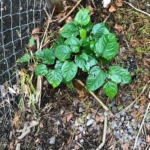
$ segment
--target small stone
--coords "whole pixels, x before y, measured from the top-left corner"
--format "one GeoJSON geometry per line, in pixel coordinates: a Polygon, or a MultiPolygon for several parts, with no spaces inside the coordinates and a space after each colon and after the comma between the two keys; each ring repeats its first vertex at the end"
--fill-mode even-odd
{"type": "Polygon", "coordinates": [[[108,115],[108,114],[105,110],[104,115],[106,118],[108,115]]]}
{"type": "Polygon", "coordinates": [[[139,108],[139,105],[135,104],[134,107],[135,108],[139,108]]]}
{"type": "Polygon", "coordinates": [[[90,119],[91,117],[91,113],[88,113],[87,117],[85,118],[90,119]]]}
{"type": "Polygon", "coordinates": [[[114,131],[114,134],[117,139],[118,139],[122,136],[120,136],[120,132],[118,131],[114,131]]]}
{"type": "Polygon", "coordinates": [[[139,129],[141,125],[139,124],[141,123],[138,123],[138,127],[139,129]]]}
{"type": "Polygon", "coordinates": [[[130,141],[131,140],[134,138],[131,136],[128,137],[130,141]]]}
{"type": "Polygon", "coordinates": [[[93,130],[93,127],[91,127],[87,130],[90,132],[94,131],[93,130]]]}
{"type": "Polygon", "coordinates": [[[80,143],[83,143],[84,141],[84,139],[80,139],[80,143]]]}
{"type": "Polygon", "coordinates": [[[40,145],[37,149],[36,147],[36,150],[42,150],[42,147],[40,145]]]}
{"type": "Polygon", "coordinates": [[[116,106],[113,106],[112,108],[112,112],[115,113],[117,112],[117,110],[116,106]]]}
{"type": "Polygon", "coordinates": [[[123,110],[121,113],[121,116],[125,116],[126,114],[125,110],[124,112],[123,110]]]}
{"type": "Polygon", "coordinates": [[[120,131],[122,134],[124,132],[122,128],[120,131]]]}
{"type": "Polygon", "coordinates": [[[51,137],[49,141],[49,144],[54,145],[52,144],[56,144],[55,143],[56,138],[55,137],[51,137]]]}
{"type": "Polygon", "coordinates": [[[79,107],[79,111],[80,113],[85,111],[84,110],[82,107],[81,107],[79,107]]]}
{"type": "Polygon", "coordinates": [[[133,129],[131,127],[128,131],[129,133],[133,133],[133,129]]]}
{"type": "Polygon", "coordinates": [[[94,120],[95,119],[89,119],[86,124],[86,126],[89,126],[93,124],[94,120]]]}
{"type": "Polygon", "coordinates": [[[140,138],[138,138],[137,143],[137,147],[140,147],[140,145],[142,141],[142,139],[140,138]]]}
{"type": "Polygon", "coordinates": [[[121,117],[121,121],[123,122],[125,118],[123,117],[121,117]]]}
{"type": "Polygon", "coordinates": [[[82,132],[83,132],[84,128],[81,126],[79,126],[79,131],[82,132]]]}
{"type": "Polygon", "coordinates": [[[109,104],[110,107],[114,106],[115,102],[114,100],[113,102],[109,104]]]}
{"type": "Polygon", "coordinates": [[[118,122],[120,123],[117,125],[122,126],[122,122],[118,122]]]}
{"type": "Polygon", "coordinates": [[[58,120],[54,123],[58,126],[61,124],[59,120],[58,120]]]}
{"type": "Polygon", "coordinates": [[[100,127],[98,125],[96,128],[97,131],[100,131],[100,127]]]}

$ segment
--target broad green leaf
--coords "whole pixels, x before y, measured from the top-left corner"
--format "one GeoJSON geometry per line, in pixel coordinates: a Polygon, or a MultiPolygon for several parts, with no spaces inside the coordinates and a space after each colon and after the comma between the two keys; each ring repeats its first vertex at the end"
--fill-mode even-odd
{"type": "Polygon", "coordinates": [[[100,56],[105,58],[105,59],[109,60],[115,56],[117,52],[118,48],[118,43],[116,41],[114,34],[107,34],[103,35],[96,43],[95,46],[94,51],[96,54],[96,55],[100,57],[100,56]]]}
{"type": "Polygon", "coordinates": [[[83,47],[88,46],[90,45],[90,41],[89,37],[84,38],[86,39],[80,40],[82,41],[82,45],[83,47]]]}
{"type": "Polygon", "coordinates": [[[81,9],[76,15],[74,20],[75,22],[76,23],[82,26],[83,25],[84,26],[88,24],[90,22],[89,9],[85,8],[86,9],[81,9]]]}
{"type": "Polygon", "coordinates": [[[85,39],[87,34],[87,31],[84,29],[82,28],[79,30],[81,39],[85,39]]]}
{"type": "Polygon", "coordinates": [[[80,56],[82,58],[87,61],[88,61],[88,55],[86,53],[82,52],[80,56]]]}
{"type": "Polygon", "coordinates": [[[90,41],[90,48],[93,52],[94,51],[95,43],[97,42],[94,41],[90,41]]]}
{"type": "Polygon", "coordinates": [[[42,60],[44,64],[54,64],[55,57],[54,54],[54,50],[53,49],[49,49],[47,48],[41,51],[38,51],[34,54],[35,58],[40,59],[42,60]]]}
{"type": "Polygon", "coordinates": [[[26,54],[19,59],[16,61],[21,63],[28,62],[31,58],[32,57],[28,54],[26,54]]]}
{"type": "Polygon", "coordinates": [[[43,58],[44,56],[44,52],[42,51],[37,51],[38,52],[35,52],[34,56],[36,57],[34,58],[40,59],[38,58],[43,58]]]}
{"type": "Polygon", "coordinates": [[[125,84],[131,82],[131,77],[129,72],[125,69],[121,67],[117,66],[111,66],[110,68],[109,66],[108,74],[108,78],[109,78],[116,83],[120,83],[125,84]]]}
{"type": "Polygon", "coordinates": [[[46,75],[48,72],[46,65],[42,64],[37,66],[36,66],[35,70],[35,74],[38,76],[46,75]]]}
{"type": "Polygon", "coordinates": [[[64,43],[64,38],[63,37],[59,37],[56,39],[56,43],[60,45],[63,45],[64,43]]]}
{"type": "Polygon", "coordinates": [[[47,80],[53,87],[54,88],[55,88],[62,82],[63,76],[62,78],[62,73],[60,69],[57,68],[53,70],[50,70],[46,76],[47,80]]]}
{"type": "Polygon", "coordinates": [[[84,68],[85,64],[85,59],[84,59],[80,56],[76,55],[78,56],[75,56],[75,62],[78,67],[82,69],[84,68]]]}
{"type": "Polygon", "coordinates": [[[56,47],[55,50],[55,56],[61,61],[63,61],[70,58],[71,51],[69,46],[65,45],[60,45],[56,47]]]}
{"type": "Polygon", "coordinates": [[[111,99],[113,99],[117,93],[118,89],[117,84],[111,81],[106,82],[103,86],[103,90],[106,95],[111,99]]]}
{"type": "Polygon", "coordinates": [[[90,31],[91,32],[93,25],[89,22],[86,26],[82,27],[88,32],[90,31]]]}
{"type": "Polygon", "coordinates": [[[76,53],[79,52],[80,46],[81,46],[81,42],[78,38],[74,37],[70,37],[72,38],[68,38],[65,42],[65,44],[70,46],[72,52],[76,53]]]}
{"type": "Polygon", "coordinates": [[[85,72],[88,72],[90,70],[90,66],[91,67],[89,62],[86,62],[85,66],[81,69],[85,72]]]}
{"type": "Polygon", "coordinates": [[[97,89],[102,86],[105,81],[106,77],[106,75],[98,66],[94,66],[90,71],[88,76],[86,80],[86,87],[88,91],[93,91],[97,89]]]}
{"type": "Polygon", "coordinates": [[[44,64],[54,64],[55,57],[54,54],[54,50],[50,49],[44,49],[43,52],[44,56],[43,56],[42,60],[44,64]]]}
{"type": "Polygon", "coordinates": [[[64,45],[64,37],[60,36],[55,40],[55,41],[53,45],[53,49],[54,49],[58,46],[60,45],[64,45]]]}
{"type": "Polygon", "coordinates": [[[57,60],[55,64],[55,67],[53,68],[60,68],[58,69],[62,68],[63,62],[62,62],[58,60],[57,60]]]}
{"type": "Polygon", "coordinates": [[[71,52],[76,53],[78,53],[80,49],[80,47],[76,46],[70,46],[71,52]]]}
{"type": "Polygon", "coordinates": [[[32,47],[34,44],[34,39],[32,35],[31,38],[29,40],[29,45],[28,43],[29,47],[32,47]]]}
{"type": "Polygon", "coordinates": [[[73,37],[66,39],[65,44],[70,46],[74,45],[72,46],[81,46],[81,42],[78,38],[74,37],[73,37]]]}
{"type": "Polygon", "coordinates": [[[92,32],[91,32],[94,36],[96,38],[100,38],[101,36],[105,34],[109,34],[110,33],[108,29],[106,27],[104,23],[97,23],[99,24],[95,24],[92,29],[92,32]]]}
{"type": "Polygon", "coordinates": [[[88,55],[88,61],[90,65],[90,67],[94,66],[94,65],[98,64],[98,62],[94,56],[90,55],[88,55]]]}
{"type": "Polygon", "coordinates": [[[79,31],[78,27],[73,23],[75,22],[70,22],[66,24],[60,32],[60,35],[65,38],[76,37],[78,34],[79,36],[79,31]]]}
{"type": "Polygon", "coordinates": [[[87,53],[82,52],[82,54],[75,57],[75,62],[79,68],[81,68],[84,72],[88,72],[90,69],[90,67],[98,63],[96,59],[91,56],[86,54],[87,53]]]}
{"type": "Polygon", "coordinates": [[[77,72],[77,67],[75,63],[73,62],[71,62],[65,61],[62,67],[62,74],[65,81],[68,82],[72,80],[75,76],[77,72]]]}

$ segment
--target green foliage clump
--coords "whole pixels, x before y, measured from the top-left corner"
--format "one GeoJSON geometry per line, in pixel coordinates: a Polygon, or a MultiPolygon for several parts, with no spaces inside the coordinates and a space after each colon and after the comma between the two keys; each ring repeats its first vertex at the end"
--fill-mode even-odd
{"type": "MultiPolygon", "coordinates": [[[[37,64],[35,69],[35,73],[38,77],[44,75],[49,83],[55,88],[60,85],[61,81],[67,83],[72,81],[75,77],[79,70],[87,73],[86,83],[86,87],[87,91],[93,91],[101,87],[106,95],[111,99],[116,95],[118,90],[117,85],[119,83],[125,84],[130,82],[131,78],[130,73],[126,70],[119,66],[110,66],[106,69],[105,65],[109,63],[112,58],[117,54],[118,48],[118,44],[116,40],[115,35],[109,32],[104,23],[100,23],[92,25],[90,21],[89,10],[87,9],[81,9],[76,15],[74,21],[66,24],[59,34],[61,35],[57,38],[55,43],[52,48],[49,49],[47,48],[41,51],[35,52],[34,58],[37,64]]],[[[21,58],[20,57],[20,62],[25,62],[29,61],[31,57],[27,54],[21,58]]]]}

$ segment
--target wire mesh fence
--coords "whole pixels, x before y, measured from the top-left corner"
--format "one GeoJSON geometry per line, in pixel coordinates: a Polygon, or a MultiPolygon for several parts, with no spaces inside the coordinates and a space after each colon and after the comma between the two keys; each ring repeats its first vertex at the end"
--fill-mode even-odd
{"type": "Polygon", "coordinates": [[[0,134],[4,135],[4,131],[2,125],[5,126],[7,125],[6,120],[8,120],[8,118],[10,111],[9,100],[5,98],[6,94],[5,92],[6,84],[10,87],[17,82],[17,76],[16,69],[17,71],[17,66],[16,62],[19,57],[22,56],[25,50],[25,44],[27,44],[30,36],[30,31],[41,24],[43,17],[43,12],[44,4],[45,4],[43,0],[0,0],[0,134]]]}

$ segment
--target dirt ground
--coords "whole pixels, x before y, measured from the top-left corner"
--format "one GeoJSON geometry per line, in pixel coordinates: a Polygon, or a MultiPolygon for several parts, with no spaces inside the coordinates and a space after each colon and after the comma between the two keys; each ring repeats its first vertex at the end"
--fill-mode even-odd
{"type": "MultiPolygon", "coordinates": [[[[116,34],[119,45],[119,50],[117,55],[111,62],[112,65],[119,65],[127,69],[131,73],[132,81],[129,85],[119,85],[118,89],[119,89],[117,96],[111,101],[106,97],[104,93],[100,90],[95,91],[95,95],[102,100],[104,104],[108,106],[113,115],[114,116],[110,116],[93,97],[93,96],[78,88],[76,81],[72,82],[74,86],[69,87],[63,84],[54,90],[46,81],[43,77],[43,83],[40,109],[38,108],[38,104],[29,104],[29,95],[23,95],[24,99],[24,106],[22,110],[20,108],[20,97],[21,93],[14,95],[14,100],[11,104],[12,117],[8,123],[9,126],[6,133],[6,142],[2,144],[5,149],[13,150],[17,147],[22,150],[93,150],[97,149],[102,142],[103,135],[106,134],[106,139],[104,142],[103,150],[115,149],[118,150],[127,150],[140,149],[144,150],[149,148],[150,111],[149,107],[150,93],[150,21],[148,14],[150,13],[150,3],[147,1],[128,1],[124,2],[117,0],[111,3],[108,8],[103,8],[101,3],[97,0],[96,0],[86,5],[93,11],[91,18],[92,23],[97,23],[105,21],[105,23],[112,33],[116,34]],[[103,132],[105,127],[107,128],[106,133],[103,132]],[[147,13],[140,12],[137,10],[141,10],[147,13]],[[13,127],[9,125],[13,123],[13,127]],[[130,4],[134,6],[133,8],[130,4]]],[[[49,32],[54,33],[46,47],[52,46],[52,41],[59,35],[53,31],[58,31],[65,23],[65,21],[59,25],[57,21],[50,23],[49,32]]],[[[69,9],[66,9],[66,12],[62,12],[62,14],[55,15],[52,19],[56,19],[64,16],[68,13],[69,9]]],[[[75,9],[71,15],[72,19],[80,8],[80,6],[75,9]]],[[[67,6],[72,8],[74,4],[68,0],[67,6]]],[[[42,26],[43,33],[46,28],[46,21],[42,26]]],[[[84,75],[80,76],[83,83],[85,80],[84,75]]],[[[31,83],[36,84],[36,76],[31,83]]],[[[26,65],[21,68],[28,70],[27,65],[26,65]]]]}

